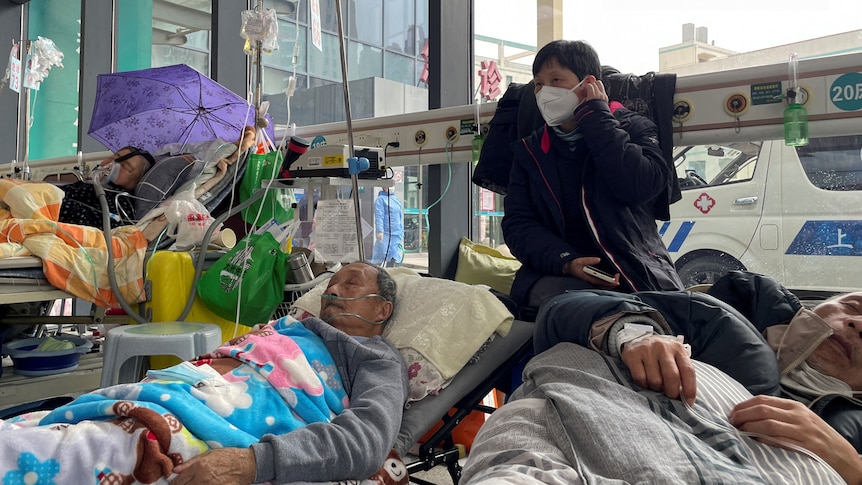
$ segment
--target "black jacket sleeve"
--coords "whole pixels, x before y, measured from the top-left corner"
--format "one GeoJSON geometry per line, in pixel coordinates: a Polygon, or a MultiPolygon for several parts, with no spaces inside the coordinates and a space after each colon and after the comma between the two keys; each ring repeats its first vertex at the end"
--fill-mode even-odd
{"type": "Polygon", "coordinates": [[[817,400],[811,405],[811,409],[853,445],[857,452],[862,454],[862,406],[860,406],[858,399],[853,399],[845,396],[832,394],[817,400]]]}
{"type": "Polygon", "coordinates": [[[534,349],[536,354],[564,340],[588,347],[593,324],[614,315],[659,313],[663,321],[659,326],[665,328],[665,334],[682,335],[691,346],[693,358],[714,366],[740,382],[753,394],[779,395],[779,379],[778,364],[774,353],[755,326],[733,308],[706,294],[682,291],[672,292],[642,292],[629,295],[603,290],[578,290],[557,296],[543,305],[537,318],[537,326],[534,337],[534,349]]]}
{"type": "Polygon", "coordinates": [[[797,297],[771,277],[746,271],[731,271],[715,282],[709,290],[708,294],[730,305],[755,325],[762,334],[769,326],[788,323],[803,306],[797,297]]]}

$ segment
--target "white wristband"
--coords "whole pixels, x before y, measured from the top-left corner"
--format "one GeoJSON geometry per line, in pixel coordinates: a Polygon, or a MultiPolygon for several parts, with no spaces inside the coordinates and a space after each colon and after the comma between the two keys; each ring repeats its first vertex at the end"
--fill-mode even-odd
{"type": "MultiPolygon", "coordinates": [[[[647,337],[654,335],[659,338],[674,340],[682,343],[688,357],[691,357],[691,348],[689,344],[684,343],[684,337],[681,335],[675,335],[677,336],[656,334],[652,331],[632,330],[625,328],[618,333],[617,342],[617,347],[618,355],[622,356],[622,346],[626,343],[630,343],[635,342],[647,337]]],[[[627,324],[627,328],[630,325],[638,325],[634,324],[627,324]]]]}
{"type": "Polygon", "coordinates": [[[621,355],[622,347],[624,344],[635,341],[654,334],[654,329],[651,325],[647,325],[631,323],[626,323],[624,328],[618,332],[616,340],[616,347],[617,355],[621,355]]]}

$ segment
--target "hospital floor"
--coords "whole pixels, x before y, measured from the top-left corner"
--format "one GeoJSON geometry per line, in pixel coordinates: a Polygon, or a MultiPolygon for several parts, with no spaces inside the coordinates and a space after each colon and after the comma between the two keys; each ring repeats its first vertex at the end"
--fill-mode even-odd
{"type": "Polygon", "coordinates": [[[428,254],[424,252],[422,253],[405,253],[404,258],[401,265],[413,269],[418,272],[428,272],[428,254]]]}

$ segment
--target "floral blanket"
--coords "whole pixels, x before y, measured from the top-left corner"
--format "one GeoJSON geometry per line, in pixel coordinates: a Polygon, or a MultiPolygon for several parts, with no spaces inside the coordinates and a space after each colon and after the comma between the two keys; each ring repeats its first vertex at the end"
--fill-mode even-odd
{"type": "MultiPolygon", "coordinates": [[[[50,183],[32,182],[10,179],[0,179],[0,257],[35,256],[41,258],[45,277],[53,287],[64,290],[77,297],[104,307],[118,307],[119,303],[113,293],[108,274],[108,257],[105,236],[101,230],[93,227],[57,222],[64,193],[60,188],[50,183]]],[[[123,226],[112,230],[113,267],[120,292],[129,303],[145,301],[143,270],[147,241],[144,235],[133,226],[123,226]]]]}
{"type": "Polygon", "coordinates": [[[248,447],[266,433],[281,434],[313,422],[327,422],[347,407],[348,399],[335,364],[322,340],[297,321],[286,317],[220,348],[208,357],[229,356],[242,362],[232,370],[220,375],[201,360],[197,366],[186,363],[157,372],[140,383],[116,385],[81,396],[73,402],[49,412],[34,413],[0,423],[0,475],[4,484],[47,483],[168,483],[175,466],[214,447],[248,447]]]}

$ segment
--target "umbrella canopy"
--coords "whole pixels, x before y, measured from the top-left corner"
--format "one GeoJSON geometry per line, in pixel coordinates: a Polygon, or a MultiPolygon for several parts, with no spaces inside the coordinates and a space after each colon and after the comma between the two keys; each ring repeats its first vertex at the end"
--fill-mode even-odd
{"type": "MultiPolygon", "coordinates": [[[[129,146],[139,147],[152,152],[168,144],[175,143],[187,144],[218,139],[233,142],[239,141],[244,125],[254,126],[256,117],[255,109],[243,98],[187,65],[180,64],[170,66],[98,75],[95,104],[88,134],[113,151],[129,146]]],[[[269,139],[274,139],[272,118],[267,114],[269,139]]]]}

